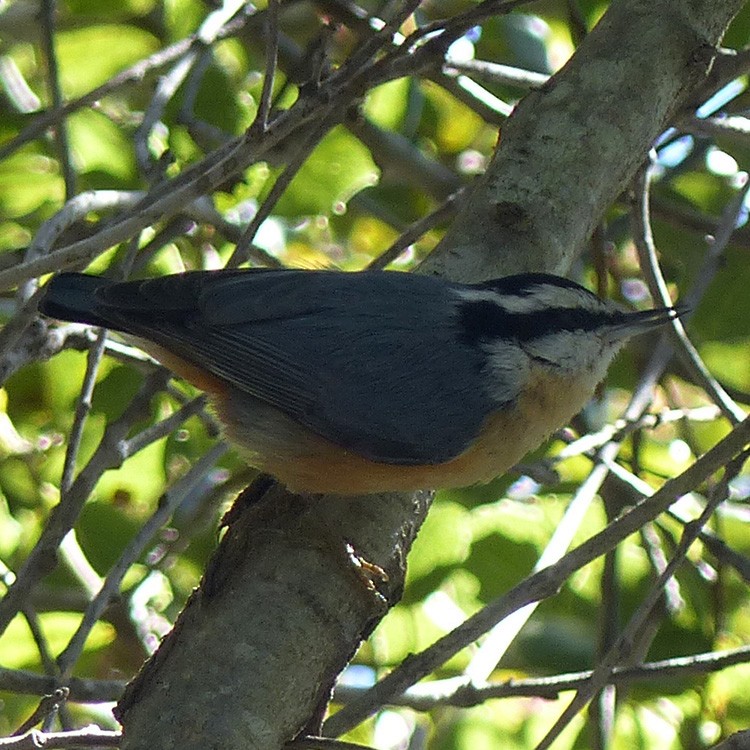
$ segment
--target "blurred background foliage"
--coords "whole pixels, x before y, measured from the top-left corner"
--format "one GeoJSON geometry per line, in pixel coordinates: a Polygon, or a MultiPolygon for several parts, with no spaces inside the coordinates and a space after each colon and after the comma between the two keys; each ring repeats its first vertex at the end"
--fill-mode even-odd
{"type": "MultiPolygon", "coordinates": [[[[88,190],[144,190],[160,175],[173,176],[249,126],[257,111],[265,64],[262,24],[253,17],[199,59],[143,133],[157,91],[179,62],[152,66],[67,115],[55,138],[46,128],[24,142],[17,141],[56,100],[72,101],[198,30],[214,6],[199,0],[71,0],[53,5],[19,0],[0,4],[0,267],[15,264],[41,227],[74,195],[88,190]],[[51,7],[60,92],[55,93],[40,15],[51,7]]],[[[357,270],[376,260],[410,225],[434,211],[485,167],[507,110],[525,94],[525,86],[478,75],[470,79],[444,74],[430,79],[404,78],[371,89],[349,121],[330,129],[312,150],[255,237],[251,262],[357,270]]],[[[595,404],[516,472],[485,487],[440,494],[412,551],[405,596],[360,651],[344,682],[356,690],[432,641],[530,573],[591,463],[585,456],[551,462],[567,441],[618,419],[654,342],[640,340],[617,362],[595,404]]],[[[91,598],[170,487],[217,441],[217,431],[210,415],[197,414],[98,479],[52,574],[42,580],[0,640],[0,735],[11,734],[37,706],[38,696],[9,679],[18,670],[55,676],[55,658],[67,647],[91,598]]],[[[712,233],[739,200],[735,231],[688,330],[711,371],[741,404],[750,405],[750,240],[745,197],[750,141],[733,132],[716,138],[672,129],[656,146],[652,217],[662,265],[675,298],[699,279],[712,233]]],[[[71,674],[91,680],[93,701],[68,703],[59,717],[65,727],[93,722],[113,727],[111,682],[131,677],[179,612],[216,544],[218,518],[252,474],[231,450],[217,461],[127,569],[119,593],[89,633],[71,674]]],[[[0,571],[7,586],[39,538],[51,507],[55,505],[92,337],[81,329],[54,357],[26,362],[10,374],[0,395],[0,571]]],[[[647,543],[638,535],[624,543],[613,560],[614,576],[605,578],[603,560],[576,574],[559,595],[543,603],[492,676],[497,681],[591,669],[604,628],[626,621],[655,577],[647,543]]],[[[750,724],[750,666],[738,665],[712,675],[642,680],[620,691],[611,748],[700,748],[750,724]]],[[[440,706],[427,713],[392,707],[353,733],[351,738],[383,747],[531,748],[558,714],[564,701],[525,697],[487,701],[474,708],[440,706]]],[[[296,144],[283,144],[210,196],[224,224],[189,214],[171,229],[162,225],[142,233],[131,273],[136,277],[223,266],[243,228],[268,196],[296,144]]],[[[676,576],[677,606],[666,606],[645,657],[654,660],[742,646],[750,635],[750,602],[744,577],[700,546],[676,576]]],[[[452,45],[456,61],[485,60],[547,75],[561,66],[607,7],[604,2],[548,0],[485,22],[452,45]]],[[[683,418],[632,434],[619,460],[655,488],[713,445],[728,429],[701,390],[685,381],[676,366],[658,390],[652,411],[684,410],[683,418]]],[[[359,44],[349,4],[294,0],[282,4],[277,105],[290,106],[303,86],[315,86],[315,56],[325,46],[328,64],[337,65],[359,44]]],[[[602,292],[639,307],[649,304],[633,243],[625,193],[572,275],[602,292]]],[[[115,338],[99,368],[76,462],[80,470],[93,455],[107,425],[125,412],[152,366],[115,338]]],[[[737,555],[750,557],[747,501],[750,475],[738,476],[714,529],[737,555]]],[[[388,267],[408,271],[433,248],[452,216],[451,207],[407,247],[388,267]]],[[[132,433],[170,415],[196,393],[176,381],[156,395],[132,433]]],[[[702,114],[744,116],[749,106],[746,75],[724,87],[702,114]]],[[[432,0],[411,21],[419,24],[469,10],[467,0],[432,0]]],[[[555,747],[594,747],[584,716],[578,717],[555,747]]],[[[107,213],[95,211],[68,228],[59,245],[87,236],[107,213]]],[[[105,273],[134,251],[126,243],[99,256],[89,268],[105,273]]],[[[745,10],[729,30],[727,46],[744,47],[750,34],[750,10],[745,10]]],[[[576,537],[579,542],[602,527],[608,516],[601,502],[590,510],[576,537]]],[[[668,555],[683,527],[667,517],[654,532],[668,555]]],[[[472,656],[466,652],[446,663],[440,677],[458,674],[472,656]]],[[[17,312],[15,297],[0,298],[0,316],[7,323],[17,312]]],[[[375,15],[383,10],[376,0],[362,0],[361,7],[375,15]]],[[[694,513],[700,496],[684,498],[684,514],[694,513]]]]}

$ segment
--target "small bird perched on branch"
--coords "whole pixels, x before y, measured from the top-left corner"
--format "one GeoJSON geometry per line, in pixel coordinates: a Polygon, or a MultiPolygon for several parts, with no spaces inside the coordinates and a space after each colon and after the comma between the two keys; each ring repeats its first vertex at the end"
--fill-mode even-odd
{"type": "Polygon", "coordinates": [[[143,281],[117,282],[86,274],[60,273],[51,280],[39,306],[42,313],[55,318],[106,327],[124,333],[176,373],[207,392],[226,431],[251,464],[273,475],[296,492],[353,494],[466,486],[489,481],[503,473],[582,408],[626,339],[664,324],[679,314],[673,307],[631,313],[564,278],[532,272],[476,284],[462,284],[422,275],[380,271],[346,272],[250,269],[184,273],[143,281]]]}

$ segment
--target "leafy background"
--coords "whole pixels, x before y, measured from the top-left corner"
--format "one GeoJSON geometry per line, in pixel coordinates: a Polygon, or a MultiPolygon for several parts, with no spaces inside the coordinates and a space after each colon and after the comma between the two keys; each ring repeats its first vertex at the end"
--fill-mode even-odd
{"type": "MultiPolygon", "coordinates": [[[[58,76],[51,70],[40,16],[53,6],[20,0],[0,6],[0,148],[0,269],[17,263],[38,231],[74,195],[89,190],[143,190],[159,174],[172,176],[253,123],[266,67],[262,32],[251,20],[235,34],[215,43],[175,91],[146,134],[141,130],[164,74],[174,71],[175,59],[126,81],[64,117],[64,127],[20,139],[55,100],[72,101],[198,30],[212,7],[197,0],[58,3],[51,12],[58,76]]],[[[350,122],[331,128],[304,161],[255,237],[250,263],[357,270],[377,260],[410,225],[444,206],[436,220],[389,265],[408,271],[435,246],[452,214],[447,198],[482,170],[496,143],[504,111],[525,93],[525,87],[478,76],[468,90],[451,81],[404,78],[370,89],[350,122]]],[[[553,457],[576,435],[596,430],[620,417],[654,342],[638,341],[618,360],[593,406],[513,474],[482,488],[440,493],[411,554],[405,595],[360,651],[342,681],[355,693],[529,574],[592,463],[583,454],[557,463],[553,457]]],[[[219,438],[211,414],[199,412],[98,478],[53,571],[35,588],[0,640],[0,734],[9,736],[35,710],[40,693],[28,673],[57,675],[56,658],[67,646],[96,590],[165,494],[219,438]]],[[[691,337],[712,373],[740,404],[750,405],[750,263],[745,192],[750,144],[740,129],[707,136],[688,126],[666,133],[655,151],[652,214],[661,263],[675,298],[701,277],[712,236],[728,223],[733,232],[689,328],[691,337]]],[[[67,702],[56,719],[64,726],[116,726],[109,711],[119,682],[132,676],[176,617],[214,549],[221,512],[253,475],[231,450],[220,457],[128,569],[118,594],[86,638],[72,672],[89,689],[89,700],[67,702]]],[[[47,359],[41,349],[9,368],[0,399],[0,567],[6,586],[32,550],[53,507],[59,501],[61,476],[93,338],[89,331],[67,329],[63,348],[47,359]]],[[[576,672],[594,666],[603,632],[625,623],[654,579],[654,552],[671,552],[683,528],[678,521],[666,517],[650,531],[627,540],[606,564],[602,559],[576,574],[559,595],[543,603],[492,674],[494,681],[576,672]]],[[[712,523],[733,556],[696,544],[665,598],[644,657],[650,661],[744,646],[750,633],[747,587],[749,475],[734,478],[730,497],[712,523]]],[[[702,748],[750,724],[750,667],[740,664],[710,674],[635,680],[619,691],[609,747],[702,748]]],[[[102,273],[134,257],[132,276],[145,277],[195,268],[220,268],[230,257],[242,228],[263,204],[297,143],[283,144],[211,195],[224,224],[189,214],[143,232],[136,245],[125,243],[96,257],[89,270],[102,273]]],[[[478,706],[437,705],[426,711],[392,706],[352,733],[352,739],[377,745],[443,748],[532,747],[555,719],[567,699],[530,696],[484,701],[478,706]]],[[[454,57],[498,62],[539,73],[554,73],[604,11],[605,2],[538,2],[521,12],[488,20],[453,45],[454,57]]],[[[631,433],[619,461],[655,489],[711,447],[728,429],[708,399],[674,364],[659,386],[651,411],[675,410],[680,419],[631,433]]],[[[286,107],[314,77],[313,56],[323,43],[334,66],[357,49],[344,4],[291,2],[283,6],[277,102],[286,107]]],[[[572,274],[590,286],[639,307],[648,303],[633,242],[626,193],[602,222],[601,232],[572,274]]],[[[124,413],[154,367],[116,340],[101,361],[76,460],[78,471],[92,458],[108,424],[124,413]]],[[[159,389],[134,431],[168,417],[197,393],[181,382],[159,389]]],[[[747,76],[739,75],[701,114],[744,117],[747,106],[747,76]]],[[[595,714],[579,716],[555,747],[595,747],[595,714]]],[[[618,508],[596,503],[575,536],[580,542],[602,527],[618,508]]],[[[108,212],[94,210],[70,225],[59,245],[86,236],[108,212]]],[[[466,12],[470,3],[431,2],[413,23],[466,12]]],[[[750,10],[735,20],[724,44],[741,49],[750,34],[750,10]]],[[[457,676],[473,656],[469,650],[447,662],[438,677],[457,676]]],[[[0,301],[0,314],[6,323],[17,315],[19,299],[7,293],[0,301]]],[[[684,514],[693,514],[703,501],[700,493],[680,501],[684,514]]]]}

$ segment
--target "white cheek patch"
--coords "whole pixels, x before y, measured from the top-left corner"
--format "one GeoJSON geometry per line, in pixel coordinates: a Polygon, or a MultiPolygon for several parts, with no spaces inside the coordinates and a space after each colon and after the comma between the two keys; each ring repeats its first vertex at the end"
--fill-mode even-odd
{"type": "Polygon", "coordinates": [[[534,339],[522,344],[523,350],[533,359],[543,362],[551,369],[569,374],[587,372],[603,377],[610,363],[624,342],[620,341],[613,345],[605,341],[602,337],[575,331],[562,331],[555,334],[534,339]]]}

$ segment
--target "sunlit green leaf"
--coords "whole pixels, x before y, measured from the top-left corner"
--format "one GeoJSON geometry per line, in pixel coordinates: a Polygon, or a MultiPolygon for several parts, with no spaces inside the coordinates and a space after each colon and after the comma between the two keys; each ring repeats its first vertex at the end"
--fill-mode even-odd
{"type": "Polygon", "coordinates": [[[412,82],[407,78],[401,78],[380,86],[370,92],[364,106],[364,111],[372,121],[382,127],[398,131],[404,117],[408,100],[408,95],[412,82]]]}
{"type": "Polygon", "coordinates": [[[323,139],[297,174],[277,205],[276,213],[289,216],[301,216],[313,214],[327,214],[344,210],[348,200],[360,190],[377,181],[378,171],[368,151],[357,139],[341,128],[335,128],[323,139]]]}
{"type": "Polygon", "coordinates": [[[61,204],[64,196],[64,186],[55,160],[29,150],[19,152],[0,162],[0,214],[9,218],[22,216],[38,210],[50,203],[61,204]]]}
{"type": "Polygon", "coordinates": [[[112,123],[109,119],[94,111],[84,110],[73,115],[68,121],[71,146],[76,164],[81,173],[98,172],[104,173],[107,180],[118,182],[131,180],[135,173],[135,161],[129,145],[132,140],[112,123]]]}
{"type": "MultiPolygon", "coordinates": [[[[17,615],[0,638],[0,664],[7,668],[20,669],[27,668],[36,664],[39,658],[38,650],[24,617],[17,615]]],[[[67,644],[80,624],[81,616],[73,613],[61,612],[39,613],[40,625],[52,653],[59,653],[67,644]]],[[[94,627],[87,640],[86,649],[93,650],[104,647],[114,639],[114,628],[107,623],[99,622],[94,627]]]]}
{"type": "Polygon", "coordinates": [[[78,96],[103,83],[120,70],[153,52],[157,47],[157,41],[150,33],[134,26],[119,24],[102,24],[98,25],[62,31],[57,36],[57,51],[59,59],[62,85],[67,96],[72,97],[78,96]],[[96,59],[96,65],[90,64],[96,59]]]}

